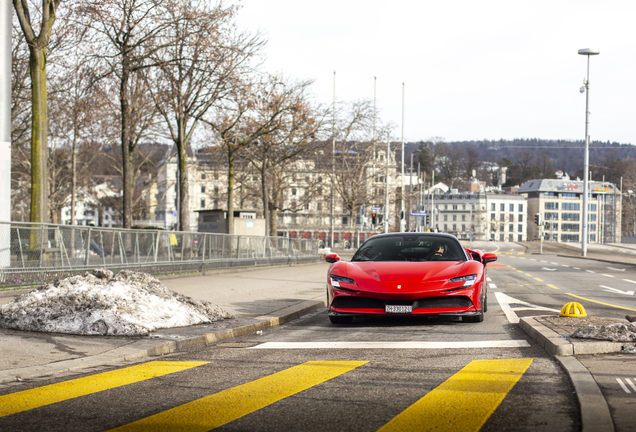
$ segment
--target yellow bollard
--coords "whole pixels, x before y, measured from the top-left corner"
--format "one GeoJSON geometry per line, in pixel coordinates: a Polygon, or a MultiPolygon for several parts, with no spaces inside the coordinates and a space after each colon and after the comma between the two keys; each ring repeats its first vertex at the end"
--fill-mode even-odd
{"type": "Polygon", "coordinates": [[[560,317],[586,317],[587,314],[583,306],[579,303],[574,302],[570,302],[565,304],[560,313],[560,317]]]}

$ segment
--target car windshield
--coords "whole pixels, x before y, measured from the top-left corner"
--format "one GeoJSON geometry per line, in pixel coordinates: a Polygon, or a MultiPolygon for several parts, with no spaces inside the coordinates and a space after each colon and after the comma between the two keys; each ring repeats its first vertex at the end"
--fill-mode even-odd
{"type": "Polygon", "coordinates": [[[466,261],[467,257],[458,241],[448,237],[425,235],[404,235],[384,236],[370,239],[363,244],[353,256],[352,261],[466,261]]]}

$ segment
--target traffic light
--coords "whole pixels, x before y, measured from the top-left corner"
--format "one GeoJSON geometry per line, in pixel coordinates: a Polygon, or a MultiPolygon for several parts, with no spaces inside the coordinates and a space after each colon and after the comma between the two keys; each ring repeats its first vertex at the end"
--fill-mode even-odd
{"type": "Polygon", "coordinates": [[[535,213],[535,224],[539,226],[541,225],[542,221],[542,217],[541,213],[537,213],[536,215],[535,213]]]}
{"type": "Polygon", "coordinates": [[[429,214],[425,215],[425,225],[428,226],[429,224],[430,218],[429,220],[429,215],[427,215],[429,214]]]}
{"type": "Polygon", "coordinates": [[[404,211],[400,211],[400,220],[403,220],[404,218],[404,211]]]}
{"type": "Polygon", "coordinates": [[[376,225],[377,221],[377,215],[374,211],[372,214],[372,224],[375,225],[376,225]]]}

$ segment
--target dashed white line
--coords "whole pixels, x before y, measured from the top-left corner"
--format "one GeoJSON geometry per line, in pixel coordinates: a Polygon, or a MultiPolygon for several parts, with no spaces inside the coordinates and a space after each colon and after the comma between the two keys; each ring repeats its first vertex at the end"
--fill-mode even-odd
{"type": "Polygon", "coordinates": [[[577,267],[572,267],[577,270],[581,270],[581,269],[577,267]]]}
{"type": "Polygon", "coordinates": [[[540,262],[545,263],[546,263],[548,262],[544,260],[540,260],[540,262]]]}
{"type": "Polygon", "coordinates": [[[492,281],[490,277],[487,277],[487,281],[490,282],[492,281]]]}
{"type": "Polygon", "coordinates": [[[489,288],[493,289],[497,288],[496,284],[492,283],[489,283],[489,288]]]}
{"type": "Polygon", "coordinates": [[[623,281],[629,282],[631,283],[635,283],[636,285],[636,281],[631,280],[627,279],[623,279],[623,281]]]}
{"type": "Polygon", "coordinates": [[[597,273],[595,271],[589,270],[584,270],[587,272],[592,273],[597,273]]]}
{"type": "Polygon", "coordinates": [[[609,269],[617,271],[625,271],[625,269],[623,269],[625,268],[621,269],[610,267],[606,267],[609,269]]]}
{"type": "Polygon", "coordinates": [[[614,278],[615,276],[607,274],[602,274],[602,275],[607,277],[614,278]]]}
{"type": "Polygon", "coordinates": [[[554,265],[560,265],[558,263],[552,262],[550,263],[554,265]]]}
{"type": "Polygon", "coordinates": [[[530,259],[530,260],[534,261],[538,261],[535,259],[530,259]]]}
{"type": "Polygon", "coordinates": [[[563,264],[560,266],[567,267],[571,267],[568,265],[563,264]]]}
{"type": "Polygon", "coordinates": [[[628,394],[632,392],[625,386],[625,385],[620,378],[616,378],[617,381],[625,392],[626,393],[628,394]]]}

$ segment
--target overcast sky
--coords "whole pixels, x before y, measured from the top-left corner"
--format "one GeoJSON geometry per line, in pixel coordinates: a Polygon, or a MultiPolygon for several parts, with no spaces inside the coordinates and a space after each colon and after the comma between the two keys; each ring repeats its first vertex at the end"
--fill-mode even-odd
{"type": "Polygon", "coordinates": [[[586,71],[586,57],[577,54],[578,48],[599,48],[602,54],[591,58],[590,77],[591,137],[596,140],[636,144],[636,33],[634,29],[636,1],[539,0],[527,1],[514,0],[378,1],[323,0],[319,2],[291,0],[237,0],[242,5],[238,24],[248,29],[261,31],[268,39],[266,69],[292,78],[315,79],[313,91],[320,104],[330,105],[333,97],[333,71],[337,70],[336,91],[338,100],[373,99],[373,77],[377,75],[377,105],[382,119],[395,123],[394,138],[400,138],[402,86],[405,82],[405,139],[410,142],[439,136],[449,140],[532,138],[555,139],[584,139],[585,115],[585,95],[579,93],[586,71]]]}

